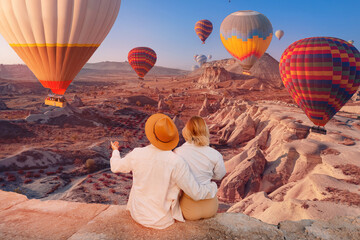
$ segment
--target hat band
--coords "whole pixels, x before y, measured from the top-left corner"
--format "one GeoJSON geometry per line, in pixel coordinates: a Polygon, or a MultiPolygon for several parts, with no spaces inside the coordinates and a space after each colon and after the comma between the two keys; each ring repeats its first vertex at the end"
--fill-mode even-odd
{"type": "Polygon", "coordinates": [[[155,138],[159,141],[163,143],[168,143],[172,141],[173,139],[168,140],[170,141],[163,141],[157,137],[155,130],[155,124],[153,127],[153,131],[155,138]]]}

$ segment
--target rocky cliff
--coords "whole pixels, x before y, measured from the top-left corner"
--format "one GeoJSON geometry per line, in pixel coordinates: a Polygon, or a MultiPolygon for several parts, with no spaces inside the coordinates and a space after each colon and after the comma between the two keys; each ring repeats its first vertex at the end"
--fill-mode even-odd
{"type": "Polygon", "coordinates": [[[359,125],[356,114],[344,113],[339,113],[326,125],[327,136],[310,131],[311,123],[301,109],[293,105],[269,102],[255,102],[229,101],[220,106],[218,111],[208,117],[208,121],[213,123],[210,127],[210,131],[218,137],[219,144],[231,146],[239,152],[225,163],[227,174],[221,184],[218,195],[221,200],[236,203],[227,211],[232,212],[241,212],[269,223],[275,224],[283,220],[298,220],[306,218],[327,220],[336,216],[347,215],[360,216],[360,167],[359,150],[360,138],[359,125]]]}
{"type": "Polygon", "coordinates": [[[25,239],[29,240],[36,239],[50,239],[54,240],[61,239],[81,240],[85,239],[89,240],[102,239],[106,240],[119,239],[164,239],[168,240],[175,239],[271,239],[336,239],[351,240],[360,239],[360,217],[340,217],[325,221],[304,220],[300,221],[284,221],[276,225],[269,224],[240,213],[221,213],[210,219],[195,221],[177,222],[163,231],[146,228],[134,222],[124,206],[79,203],[56,200],[45,201],[37,200],[29,200],[23,195],[10,192],[0,191],[0,239],[25,239]]]}

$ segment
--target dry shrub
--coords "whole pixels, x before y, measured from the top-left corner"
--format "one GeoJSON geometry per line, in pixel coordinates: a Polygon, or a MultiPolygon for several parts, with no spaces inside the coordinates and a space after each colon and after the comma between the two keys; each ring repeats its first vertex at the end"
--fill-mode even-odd
{"type": "Polygon", "coordinates": [[[85,165],[86,169],[90,172],[94,172],[95,171],[97,166],[96,167],[96,163],[94,159],[87,159],[85,165]]]}
{"type": "Polygon", "coordinates": [[[25,179],[24,182],[26,184],[28,184],[32,182],[32,179],[25,179]]]}
{"type": "Polygon", "coordinates": [[[355,206],[360,207],[360,195],[349,191],[347,190],[343,190],[331,187],[327,187],[326,190],[327,192],[331,193],[332,196],[327,198],[325,198],[321,201],[328,201],[337,203],[344,204],[351,206],[355,206]]]}

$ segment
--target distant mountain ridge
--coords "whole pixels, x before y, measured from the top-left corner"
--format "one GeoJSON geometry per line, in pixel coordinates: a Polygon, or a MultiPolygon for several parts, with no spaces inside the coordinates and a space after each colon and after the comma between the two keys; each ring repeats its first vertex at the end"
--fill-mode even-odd
{"type": "MultiPolygon", "coordinates": [[[[133,69],[131,67],[128,62],[118,62],[104,61],[106,62],[91,63],[87,63],[78,74],[75,79],[80,79],[83,77],[87,77],[89,74],[98,76],[104,74],[108,74],[110,73],[116,75],[129,74],[135,77],[137,76],[133,69]]],[[[4,79],[13,80],[36,80],[35,76],[25,64],[9,64],[11,65],[4,64],[0,64],[0,78],[4,79]]],[[[178,69],[163,67],[159,66],[155,66],[149,71],[148,76],[152,76],[156,75],[163,76],[175,76],[184,75],[188,73],[189,71],[178,69]]]]}

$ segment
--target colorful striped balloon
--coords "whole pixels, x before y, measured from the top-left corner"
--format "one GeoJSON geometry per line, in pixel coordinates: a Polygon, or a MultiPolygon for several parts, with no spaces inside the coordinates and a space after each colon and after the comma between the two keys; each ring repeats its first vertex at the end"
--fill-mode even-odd
{"type": "Polygon", "coordinates": [[[195,59],[196,62],[199,63],[200,67],[207,61],[207,57],[204,55],[198,55],[195,59]]]}
{"type": "Polygon", "coordinates": [[[213,29],[213,25],[212,24],[209,20],[203,19],[204,20],[199,20],[195,25],[195,31],[198,36],[202,42],[204,44],[205,44],[205,40],[208,38],[211,33],[213,29]]]}
{"type": "Polygon", "coordinates": [[[141,79],[146,75],[155,64],[157,59],[157,55],[156,55],[155,51],[150,48],[146,47],[137,47],[133,49],[128,53],[128,59],[129,63],[141,79]]]}
{"type": "Polygon", "coordinates": [[[258,59],[263,55],[270,44],[273,34],[273,29],[269,20],[262,14],[255,11],[248,10],[246,11],[237,11],[227,16],[223,21],[220,27],[220,37],[223,44],[226,49],[232,56],[240,61],[240,64],[244,70],[249,70],[258,59]]]}
{"type": "Polygon", "coordinates": [[[287,48],[282,55],[279,66],[282,81],[292,97],[299,106],[314,124],[320,126],[324,126],[341,108],[351,97],[356,91],[360,84],[360,53],[354,46],[343,40],[337,38],[327,37],[313,37],[296,41],[287,48]]]}
{"type": "Polygon", "coordinates": [[[121,2],[121,0],[104,0],[100,1],[86,0],[4,0],[0,0],[0,32],[45,88],[50,88],[53,93],[58,94],[64,94],[69,85],[84,65],[100,45],[109,32],[118,14],[121,2]]]}

